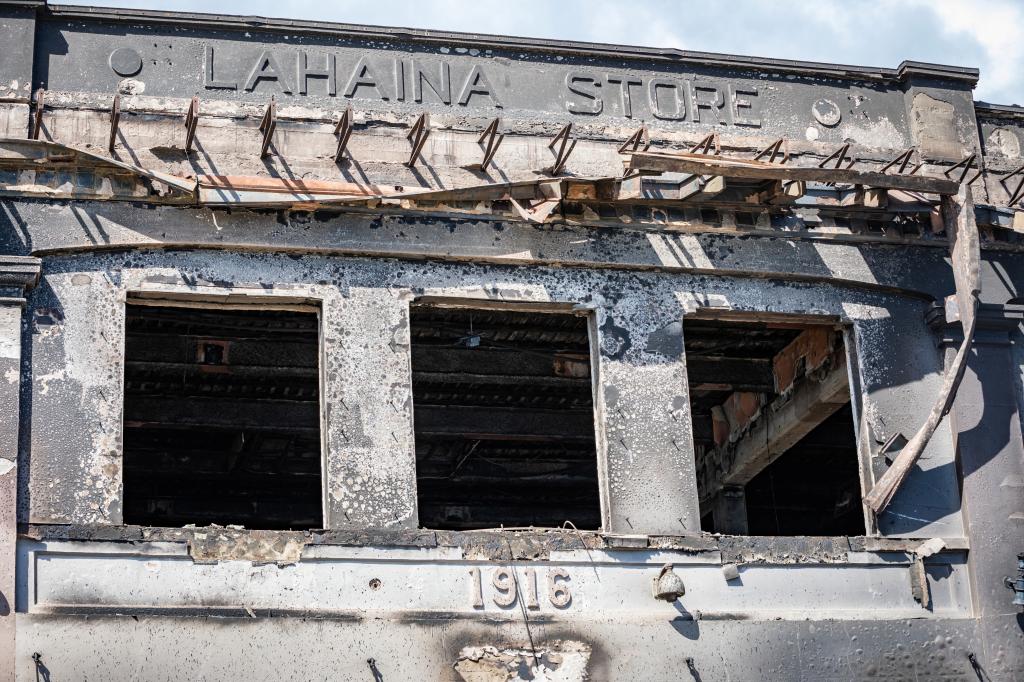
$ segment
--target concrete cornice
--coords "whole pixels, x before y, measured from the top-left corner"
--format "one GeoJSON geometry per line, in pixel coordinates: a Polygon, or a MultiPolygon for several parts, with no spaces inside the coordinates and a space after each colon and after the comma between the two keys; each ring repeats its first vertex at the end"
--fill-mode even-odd
{"type": "Polygon", "coordinates": [[[41,271],[41,259],[36,257],[22,256],[0,255],[0,286],[7,287],[19,287],[24,290],[32,289],[38,283],[41,271]]]}
{"type": "MultiPolygon", "coordinates": [[[[890,82],[906,82],[909,78],[921,76],[959,82],[974,87],[980,73],[974,68],[905,61],[895,69],[699,52],[672,49],[443,31],[268,18],[262,17],[106,8],[99,7],[48,5],[42,18],[156,25],[172,25],[178,29],[211,28],[223,30],[281,32],[394,41],[399,40],[424,44],[459,45],[467,47],[612,58],[662,63],[666,62],[777,73],[801,74],[822,77],[890,82]]],[[[10,0],[0,0],[1,6],[10,0]]]]}

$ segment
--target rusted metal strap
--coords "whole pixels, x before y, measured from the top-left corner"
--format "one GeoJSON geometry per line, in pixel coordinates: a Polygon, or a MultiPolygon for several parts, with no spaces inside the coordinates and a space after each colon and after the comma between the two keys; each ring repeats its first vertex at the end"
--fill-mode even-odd
{"type": "Polygon", "coordinates": [[[864,504],[876,514],[881,513],[892,500],[926,446],[941,420],[950,410],[967,367],[967,360],[975,332],[981,287],[979,271],[980,252],[978,234],[969,184],[962,184],[956,197],[944,196],[942,202],[943,216],[948,230],[956,290],[955,299],[963,329],[963,340],[945,377],[937,399],[925,422],[896,457],[890,467],[864,498],[864,504]]]}
{"type": "Polygon", "coordinates": [[[565,125],[551,141],[548,146],[556,155],[555,161],[549,172],[552,176],[560,174],[577,143],[576,139],[571,137],[571,131],[574,124],[570,123],[565,125]],[[556,144],[559,148],[555,151],[556,144]]]}
{"type": "Polygon", "coordinates": [[[112,155],[115,150],[121,114],[121,99],[120,94],[115,94],[114,98],[112,102],[110,127],[110,131],[108,143],[108,150],[112,155]]]}
{"type": "Polygon", "coordinates": [[[30,138],[34,140],[38,140],[42,129],[42,124],[45,99],[45,88],[39,88],[35,93],[33,117],[30,138]]]}
{"type": "Polygon", "coordinates": [[[494,118],[481,135],[477,143],[484,146],[484,155],[479,167],[481,171],[486,171],[487,166],[491,163],[506,135],[500,132],[501,118],[494,118]]]}
{"type": "Polygon", "coordinates": [[[414,167],[418,159],[431,132],[429,114],[425,112],[418,117],[407,136],[412,146],[409,160],[404,164],[410,168],[414,167]]]}
{"type": "Polygon", "coordinates": [[[351,104],[349,104],[335,127],[334,133],[337,137],[337,141],[334,158],[336,163],[342,163],[348,143],[354,129],[354,116],[351,104]]]}
{"type": "Polygon", "coordinates": [[[647,126],[643,125],[632,134],[618,149],[618,154],[624,154],[633,153],[639,151],[646,151],[651,147],[651,142],[647,126]]]}
{"type": "Polygon", "coordinates": [[[186,155],[191,152],[194,143],[195,135],[199,120],[199,114],[200,98],[194,95],[191,100],[185,118],[186,139],[185,144],[186,155]]]}
{"type": "Polygon", "coordinates": [[[259,126],[259,130],[262,135],[260,158],[265,158],[269,155],[269,151],[277,125],[276,102],[272,96],[259,126]]]}

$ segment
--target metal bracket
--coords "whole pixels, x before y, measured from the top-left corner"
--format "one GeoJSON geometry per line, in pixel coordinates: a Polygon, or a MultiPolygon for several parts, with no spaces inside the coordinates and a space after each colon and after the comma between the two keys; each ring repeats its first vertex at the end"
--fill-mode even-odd
{"type": "Polygon", "coordinates": [[[407,136],[412,145],[412,149],[409,161],[404,164],[410,168],[414,167],[431,132],[428,112],[424,112],[419,117],[414,124],[407,136]]]}
{"type": "Polygon", "coordinates": [[[185,148],[186,154],[191,153],[199,118],[199,112],[200,100],[198,96],[194,96],[191,100],[189,107],[186,113],[185,120],[186,135],[185,148]]]}
{"type": "Polygon", "coordinates": [[[259,130],[262,134],[262,142],[260,158],[267,158],[269,149],[277,125],[276,104],[276,100],[272,97],[269,103],[259,126],[259,130]]]}
{"type": "Polygon", "coordinates": [[[883,456],[888,467],[891,466],[894,459],[894,454],[903,449],[908,444],[908,439],[900,432],[896,432],[885,441],[879,448],[875,456],[883,456]]]}
{"type": "Polygon", "coordinates": [[[354,114],[350,103],[346,108],[335,127],[334,133],[337,137],[337,144],[334,159],[336,163],[341,163],[354,128],[354,114]]]}
{"type": "MultiPolygon", "coordinates": [[[[959,168],[963,168],[958,180],[958,184],[962,184],[967,175],[976,162],[977,158],[977,153],[968,156],[964,159],[944,171],[945,177],[949,178],[952,172],[959,168]]],[[[979,168],[975,176],[967,184],[971,184],[979,178],[982,172],[979,168]]]]}
{"type": "Polygon", "coordinates": [[[491,163],[498,149],[505,137],[505,133],[499,133],[500,122],[500,118],[494,118],[481,135],[477,143],[483,145],[486,143],[484,150],[484,155],[479,167],[481,171],[486,170],[487,166],[491,163]]]}
{"type": "Polygon", "coordinates": [[[110,133],[108,143],[108,150],[112,155],[115,149],[121,114],[121,98],[119,93],[114,96],[112,104],[111,113],[110,133]]]}
{"type": "Polygon", "coordinates": [[[842,164],[848,158],[850,159],[845,168],[850,168],[856,163],[856,159],[848,155],[850,144],[847,143],[831,154],[817,165],[820,168],[826,168],[830,162],[835,161],[834,168],[839,169],[843,167],[842,164]]]}
{"type": "Polygon", "coordinates": [[[44,107],[45,97],[45,88],[39,88],[35,94],[33,117],[30,139],[38,140],[41,132],[44,107]]]}
{"type": "Polygon", "coordinates": [[[691,153],[700,153],[706,155],[712,155],[711,149],[714,148],[713,155],[719,155],[721,151],[720,142],[720,137],[718,133],[711,133],[706,136],[690,149],[691,153]]]}
{"type": "Polygon", "coordinates": [[[555,161],[549,172],[552,175],[558,175],[563,169],[569,157],[577,144],[577,140],[571,137],[571,131],[574,124],[570,123],[565,125],[551,141],[548,146],[553,152],[557,144],[559,149],[555,152],[556,156],[555,161]]]}
{"type": "MultiPolygon", "coordinates": [[[[845,167],[847,169],[851,168],[856,162],[855,158],[848,155],[850,145],[848,142],[831,154],[818,164],[818,168],[826,168],[834,160],[834,169],[843,169],[843,161],[849,160],[845,167]]],[[[834,187],[836,183],[825,183],[825,186],[834,187]]]]}
{"type": "Polygon", "coordinates": [[[784,138],[780,138],[770,145],[756,154],[752,160],[758,161],[768,155],[767,163],[774,163],[777,156],[782,155],[782,160],[778,163],[783,164],[787,163],[790,157],[788,147],[784,138]]]}
{"type": "Polygon", "coordinates": [[[618,149],[618,154],[627,154],[635,152],[639,150],[645,151],[649,150],[651,143],[648,128],[644,125],[633,133],[618,149]]]}
{"type": "MultiPolygon", "coordinates": [[[[889,169],[898,164],[897,174],[903,174],[910,163],[915,153],[918,153],[916,147],[911,147],[890,161],[878,171],[885,174],[889,169]]],[[[914,174],[920,169],[923,164],[919,162],[908,174],[914,174]]]]}
{"type": "Polygon", "coordinates": [[[1024,197],[1024,166],[1022,166],[1000,177],[999,181],[1002,186],[1009,196],[1007,206],[1011,207],[1024,197]],[[1014,190],[1011,192],[1005,183],[1014,176],[1021,176],[1021,179],[1014,190]]]}

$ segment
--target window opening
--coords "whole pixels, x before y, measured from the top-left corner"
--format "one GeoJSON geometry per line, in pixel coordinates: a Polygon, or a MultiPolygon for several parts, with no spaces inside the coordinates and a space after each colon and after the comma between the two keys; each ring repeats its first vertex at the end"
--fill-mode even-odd
{"type": "Polygon", "coordinates": [[[857,448],[842,329],[833,324],[811,324],[774,317],[763,320],[686,319],[684,329],[702,529],[711,532],[747,535],[863,535],[865,531],[857,448]]]}
{"type": "Polygon", "coordinates": [[[558,527],[568,520],[581,529],[600,528],[600,507],[594,425],[588,318],[572,313],[454,308],[415,304],[411,310],[411,343],[419,515],[421,526],[440,529],[472,529],[500,527],[558,527]]]}
{"type": "Polygon", "coordinates": [[[126,309],[124,400],[124,515],[125,523],[156,526],[209,525],[238,525],[255,529],[306,529],[323,527],[319,387],[319,321],[317,311],[158,306],[127,304],[126,309]]]}

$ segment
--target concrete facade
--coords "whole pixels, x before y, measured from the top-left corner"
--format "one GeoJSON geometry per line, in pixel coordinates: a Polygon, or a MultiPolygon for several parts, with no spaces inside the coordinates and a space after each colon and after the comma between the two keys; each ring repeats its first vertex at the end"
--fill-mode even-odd
{"type": "Polygon", "coordinates": [[[391,29],[63,7],[0,0],[0,34],[19,48],[0,52],[0,546],[0,672],[8,679],[366,679],[370,680],[1019,679],[1024,676],[1024,616],[1003,584],[1024,548],[1023,362],[1020,350],[1024,212],[1015,191],[1024,140],[1024,109],[973,103],[974,70],[915,63],[881,69],[391,29]],[[963,331],[942,304],[956,291],[946,230],[930,205],[870,218],[862,185],[854,218],[842,216],[842,202],[777,206],[757,201],[602,201],[561,188],[554,214],[536,219],[545,197],[515,200],[515,182],[623,178],[621,144],[643,124],[655,148],[686,152],[711,133],[726,155],[749,158],[781,138],[792,167],[844,166],[878,169],[911,147],[921,176],[968,182],[981,235],[979,324],[957,400],[890,505],[878,516],[864,509],[866,536],[754,537],[703,532],[685,341],[687,319],[713,313],[825,321],[843,329],[863,494],[888,469],[882,443],[917,431],[938,395],[963,331]],[[149,527],[123,523],[125,302],[142,299],[201,305],[314,305],[318,310],[324,528],[298,531],[149,527]],[[424,528],[418,516],[409,306],[425,301],[585,313],[589,326],[602,528],[458,531],[424,528]],[[686,594],[672,604],[652,598],[651,583],[665,563],[684,579],[686,594]],[[479,169],[482,128],[497,117],[505,136],[491,166],[479,169]],[[336,123],[350,103],[356,124],[343,162],[335,163],[336,123]],[[410,165],[409,132],[421,113],[429,113],[430,137],[410,165]],[[431,198],[427,193],[492,184],[505,188],[493,196],[431,198]],[[77,150],[74,163],[54,146],[34,160],[21,142],[38,131],[38,139],[77,150]],[[393,195],[353,205],[340,184],[387,189],[393,195]],[[260,121],[272,97],[280,121],[262,158],[260,121]],[[574,141],[563,170],[549,142],[568,123],[574,141]],[[194,148],[186,149],[185,111],[201,96],[194,148]],[[255,180],[300,183],[287,190],[249,190],[255,180]],[[195,202],[178,191],[186,180],[197,185],[195,202]],[[112,127],[114,93],[122,112],[112,127]]]}

